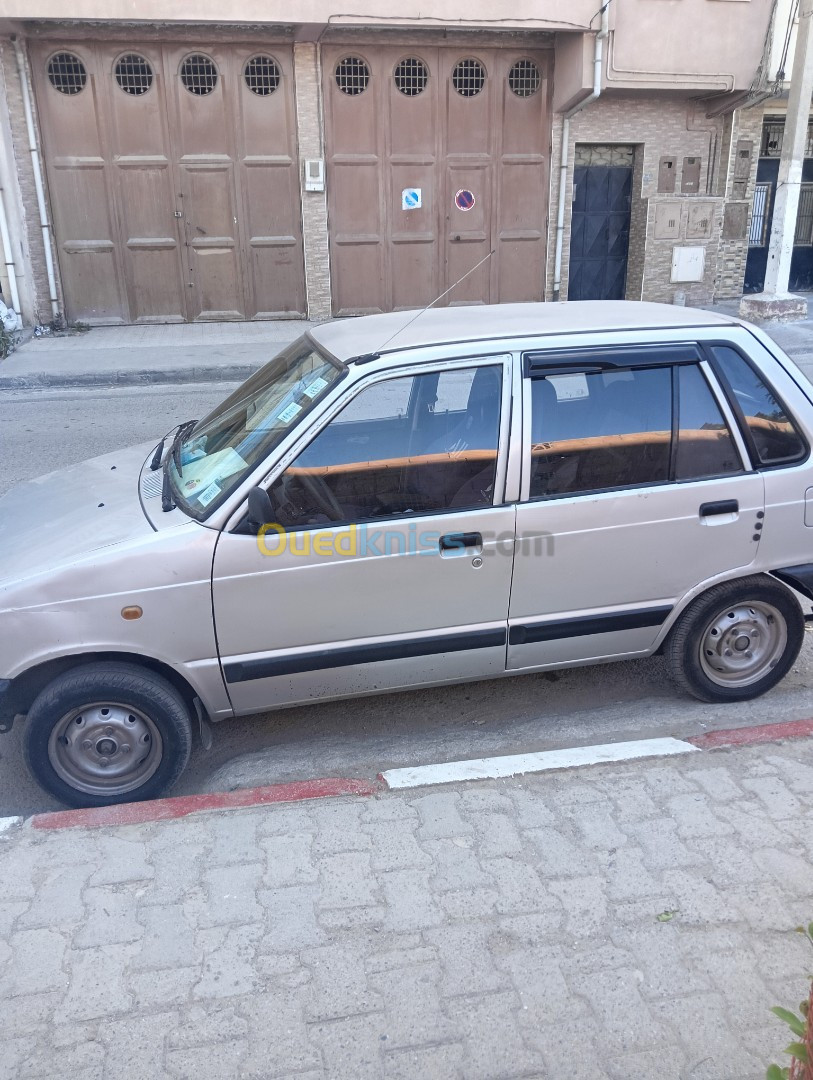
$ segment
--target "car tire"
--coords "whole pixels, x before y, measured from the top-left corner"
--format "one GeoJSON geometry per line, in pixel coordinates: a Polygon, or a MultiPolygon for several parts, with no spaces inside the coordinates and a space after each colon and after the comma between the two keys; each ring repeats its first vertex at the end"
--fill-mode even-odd
{"type": "Polygon", "coordinates": [[[164,677],[133,664],[102,661],[74,668],[53,679],[39,694],[29,710],[23,737],[26,763],[37,782],[61,802],[72,807],[97,807],[155,798],[173,786],[190,759],[192,728],[189,708],[178,690],[164,677]]]}
{"type": "Polygon", "coordinates": [[[704,702],[734,702],[754,698],[773,688],[788,672],[797,658],[803,639],[805,622],[802,610],[794,595],[785,587],[770,577],[755,575],[713,587],[692,602],[682,614],[671,633],[664,651],[673,678],[681,689],[704,702]]]}

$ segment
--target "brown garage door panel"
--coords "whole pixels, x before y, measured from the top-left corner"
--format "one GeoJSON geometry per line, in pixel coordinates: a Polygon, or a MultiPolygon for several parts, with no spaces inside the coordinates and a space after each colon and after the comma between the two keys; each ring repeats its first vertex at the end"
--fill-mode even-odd
{"type": "Polygon", "coordinates": [[[69,317],[90,322],[157,322],[302,316],[306,312],[291,47],[234,45],[72,42],[62,45],[35,44],[32,57],[63,288],[69,317]],[[64,93],[54,86],[47,64],[57,54],[61,65],[64,93]]]}
{"type": "Polygon", "coordinates": [[[541,299],[544,293],[550,119],[547,83],[548,52],[493,48],[366,45],[362,48],[332,44],[323,50],[323,83],[326,117],[331,263],[335,315],[421,306],[429,303],[494,250],[494,255],[453,290],[445,303],[464,304],[541,299]],[[406,188],[419,188],[421,206],[404,210],[401,199],[406,188]],[[475,203],[467,210],[456,206],[455,195],[460,191],[471,191],[475,203]]]}

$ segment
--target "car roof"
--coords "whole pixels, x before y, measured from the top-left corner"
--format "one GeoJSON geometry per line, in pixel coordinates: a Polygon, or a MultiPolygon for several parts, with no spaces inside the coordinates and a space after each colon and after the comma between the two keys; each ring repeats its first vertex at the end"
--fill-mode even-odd
{"type": "Polygon", "coordinates": [[[557,303],[522,303],[462,306],[399,312],[335,320],[310,329],[309,336],[336,358],[343,361],[370,354],[399,351],[433,345],[496,339],[616,330],[663,329],[728,325],[738,325],[738,320],[701,309],[638,301],[576,301],[557,303]]]}

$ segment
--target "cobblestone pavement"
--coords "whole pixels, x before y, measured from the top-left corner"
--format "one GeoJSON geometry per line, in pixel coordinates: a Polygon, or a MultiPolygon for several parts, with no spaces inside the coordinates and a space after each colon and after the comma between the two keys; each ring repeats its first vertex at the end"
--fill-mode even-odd
{"type": "Polygon", "coordinates": [[[813,739],[495,782],[201,814],[167,823],[45,832],[24,825],[0,836],[0,1077],[139,1078],[405,1078],[546,1078],[556,1080],[757,1080],[788,1040],[770,1005],[797,1005],[813,960],[795,925],[813,919],[813,739]]]}

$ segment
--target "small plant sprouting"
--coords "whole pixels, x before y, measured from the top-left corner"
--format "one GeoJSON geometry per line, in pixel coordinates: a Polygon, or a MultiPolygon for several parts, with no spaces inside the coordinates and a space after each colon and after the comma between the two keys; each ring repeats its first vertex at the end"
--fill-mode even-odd
{"type": "MultiPolygon", "coordinates": [[[[778,1006],[773,1007],[771,1011],[790,1028],[794,1038],[784,1052],[792,1057],[790,1065],[783,1067],[773,1063],[767,1070],[766,1080],[813,1080],[813,976],[811,976],[811,988],[808,998],[800,1003],[798,1014],[778,1006]]],[[[797,932],[804,936],[813,947],[813,922],[806,927],[797,927],[797,932]]]]}

